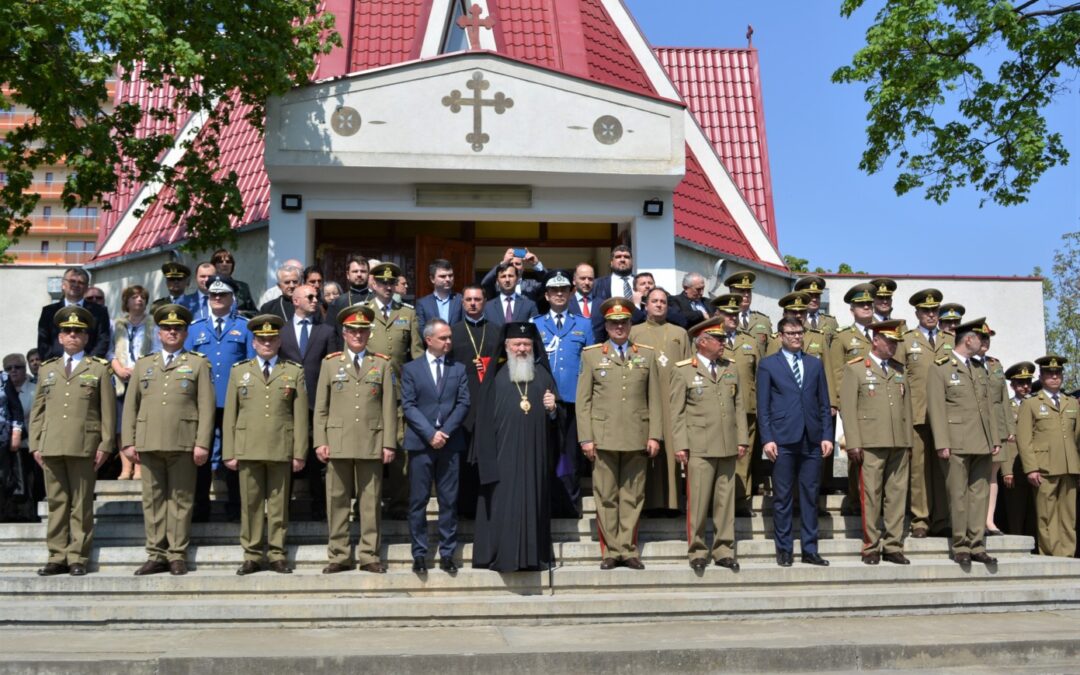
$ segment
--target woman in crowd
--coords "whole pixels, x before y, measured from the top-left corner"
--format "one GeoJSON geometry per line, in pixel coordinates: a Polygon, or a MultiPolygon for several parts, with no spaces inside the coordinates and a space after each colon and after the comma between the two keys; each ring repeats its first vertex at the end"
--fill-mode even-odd
{"type": "MultiPolygon", "coordinates": [[[[121,297],[123,314],[114,320],[113,331],[113,356],[111,364],[116,377],[118,428],[120,412],[123,408],[124,393],[134,368],[135,362],[141,357],[153,351],[153,335],[147,313],[148,293],[146,289],[138,284],[124,289],[121,297]]],[[[119,480],[141,479],[140,466],[121,454],[122,467],[119,480]]]]}

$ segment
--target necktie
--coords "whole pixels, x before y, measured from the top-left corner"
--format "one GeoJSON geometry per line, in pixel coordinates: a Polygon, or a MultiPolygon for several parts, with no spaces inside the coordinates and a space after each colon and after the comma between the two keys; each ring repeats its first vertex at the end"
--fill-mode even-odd
{"type": "Polygon", "coordinates": [[[389,318],[390,310],[390,306],[386,304],[383,308],[383,314],[384,320],[388,320],[389,318]]]}
{"type": "Polygon", "coordinates": [[[1052,396],[1053,401],[1055,408],[1060,408],[1059,396],[1057,393],[1053,393],[1052,396]]]}
{"type": "Polygon", "coordinates": [[[740,320],[741,326],[744,330],[748,329],[748,317],[746,313],[742,313],[740,316],[740,320]]]}
{"type": "Polygon", "coordinates": [[[436,385],[437,389],[441,390],[442,386],[443,378],[443,362],[442,358],[437,358],[435,362],[436,368],[436,385]]]}
{"type": "Polygon", "coordinates": [[[353,363],[356,371],[359,376],[360,370],[360,357],[361,356],[358,355],[354,356],[353,363]]]}
{"type": "Polygon", "coordinates": [[[625,354],[624,350],[622,346],[619,346],[617,349],[620,361],[624,361],[625,359],[625,354]]]}
{"type": "Polygon", "coordinates": [[[203,317],[208,316],[208,296],[204,294],[201,297],[201,313],[203,317]]]}
{"type": "Polygon", "coordinates": [[[309,339],[309,320],[305,318],[301,322],[301,330],[299,344],[301,355],[306,355],[306,351],[309,339]]]}
{"type": "Polygon", "coordinates": [[[798,355],[796,355],[793,361],[792,369],[794,377],[800,389],[803,385],[803,378],[801,370],[800,359],[798,355]]]}
{"type": "Polygon", "coordinates": [[[167,370],[170,366],[174,356],[172,353],[168,353],[166,357],[165,363],[165,367],[167,370]]]}
{"type": "Polygon", "coordinates": [[[562,315],[563,314],[559,313],[556,316],[556,325],[557,329],[561,331],[563,327],[563,320],[562,315]]]}
{"type": "Polygon", "coordinates": [[[581,310],[582,315],[586,318],[590,318],[590,299],[586,296],[581,299],[579,303],[581,310]]]}
{"type": "Polygon", "coordinates": [[[885,376],[887,377],[889,376],[889,372],[887,363],[888,362],[883,360],[882,362],[881,360],[881,368],[885,376]]]}
{"type": "Polygon", "coordinates": [[[263,370],[264,380],[268,381],[270,376],[271,369],[270,364],[267,360],[264,364],[263,370]]]}
{"type": "Polygon", "coordinates": [[[872,341],[871,333],[869,328],[868,327],[864,327],[864,332],[867,339],[867,340],[872,341]]]}
{"type": "Polygon", "coordinates": [[[709,365],[712,380],[715,381],[716,379],[716,365],[715,361],[711,361],[709,365]]]}
{"type": "Polygon", "coordinates": [[[506,299],[505,322],[509,323],[513,321],[512,301],[513,296],[507,296],[506,299]]]}
{"type": "Polygon", "coordinates": [[[727,337],[727,347],[730,349],[734,349],[734,334],[728,334],[727,337]]]}
{"type": "Polygon", "coordinates": [[[623,296],[628,299],[633,297],[633,292],[631,284],[630,276],[623,276],[622,278],[624,287],[623,290],[623,296]]]}
{"type": "Polygon", "coordinates": [[[72,359],[69,355],[66,360],[65,371],[66,377],[70,377],[73,368],[72,363],[72,359]]]}
{"type": "Polygon", "coordinates": [[[932,348],[936,348],[935,337],[936,330],[932,329],[928,333],[928,339],[929,343],[932,348]]]}
{"type": "Polygon", "coordinates": [[[222,334],[223,328],[223,319],[219,317],[216,320],[216,335],[220,338],[222,334]]]}
{"type": "Polygon", "coordinates": [[[816,330],[818,327],[818,317],[816,313],[812,315],[810,320],[811,324],[811,328],[812,328],[816,330]]]}

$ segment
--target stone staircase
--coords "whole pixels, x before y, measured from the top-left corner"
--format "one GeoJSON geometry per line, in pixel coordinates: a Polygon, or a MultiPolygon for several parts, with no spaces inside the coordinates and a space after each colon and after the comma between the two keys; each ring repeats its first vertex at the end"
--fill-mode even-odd
{"type": "MultiPolygon", "coordinates": [[[[462,568],[454,577],[434,568],[424,578],[412,573],[406,522],[383,520],[384,559],[391,569],[385,576],[362,573],[320,574],[326,559],[326,523],[297,520],[289,525],[289,559],[297,568],[292,576],[265,572],[242,578],[233,573],[242,560],[237,524],[218,519],[194,525],[189,559],[193,571],[185,577],[133,577],[133,570],[145,560],[139,482],[102,481],[98,483],[94,548],[88,577],[39,578],[32,572],[46,561],[45,524],[0,524],[0,626],[26,628],[113,626],[146,629],[259,626],[280,627],[554,625],[718,619],[967,613],[1080,609],[1080,561],[1032,556],[1032,539],[1008,535],[989,539],[990,552],[999,558],[997,566],[974,565],[966,571],[949,560],[946,538],[908,539],[905,547],[913,565],[863,566],[859,557],[861,538],[859,518],[840,516],[840,497],[824,497],[819,551],[833,563],[826,569],[799,564],[797,541],[795,567],[785,569],[775,566],[770,505],[754,498],[755,516],[737,519],[738,553],[742,568],[737,574],[715,566],[697,574],[687,566],[684,518],[643,518],[639,532],[645,571],[600,571],[593,499],[585,498],[583,519],[553,521],[557,567],[549,572],[503,574],[470,568],[472,522],[463,521],[457,559],[462,568]]],[[[429,503],[433,549],[435,500],[429,503]]],[[[217,500],[213,513],[224,514],[217,500]]]]}

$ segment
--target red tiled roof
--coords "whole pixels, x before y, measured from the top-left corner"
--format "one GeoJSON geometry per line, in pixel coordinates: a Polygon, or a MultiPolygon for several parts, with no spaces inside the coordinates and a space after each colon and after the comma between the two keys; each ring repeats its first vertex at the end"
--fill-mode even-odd
{"type": "Polygon", "coordinates": [[[499,52],[525,61],[546,67],[558,69],[561,65],[557,50],[557,29],[555,23],[553,0],[489,0],[488,5],[492,16],[495,20],[496,42],[499,52]]]}
{"type": "Polygon", "coordinates": [[[750,260],[759,259],[733,217],[719,197],[714,187],[706,175],[688,144],[686,152],[685,177],[675,190],[673,204],[676,237],[716,251],[750,260]]]}
{"type": "Polygon", "coordinates": [[[751,207],[773,244],[778,244],[757,52],[754,48],[741,49],[657,48],[655,52],[716,151],[725,167],[751,207]]]}
{"type": "MultiPolygon", "coordinates": [[[[353,6],[352,38],[351,55],[348,72],[356,72],[394,64],[415,58],[419,55],[424,27],[420,25],[421,15],[426,13],[432,0],[357,0],[353,6]]],[[[335,74],[320,73],[320,78],[335,74]]]]}
{"type": "Polygon", "coordinates": [[[604,8],[600,0],[580,0],[580,9],[586,48],[589,78],[595,81],[619,87],[651,94],[657,94],[636,57],[604,8]]]}

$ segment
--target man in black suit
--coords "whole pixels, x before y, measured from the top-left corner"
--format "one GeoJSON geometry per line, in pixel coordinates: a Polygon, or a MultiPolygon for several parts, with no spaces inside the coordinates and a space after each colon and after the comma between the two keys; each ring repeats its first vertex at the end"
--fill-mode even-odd
{"type": "Polygon", "coordinates": [[[526,254],[523,258],[514,255],[516,249],[508,248],[502,261],[488,272],[483,278],[480,285],[489,296],[495,296],[502,292],[497,278],[501,265],[510,264],[516,268],[518,275],[515,292],[529,299],[538,305],[544,301],[545,285],[547,274],[543,264],[533,252],[526,250],[526,254]],[[530,274],[537,278],[529,278],[526,274],[530,274]]]}
{"type": "Polygon", "coordinates": [[[427,322],[433,318],[439,318],[451,325],[460,322],[463,317],[461,296],[453,291],[454,279],[454,270],[452,265],[447,259],[436,259],[429,264],[429,277],[434,289],[433,293],[416,300],[417,329],[422,333],[423,329],[427,322]]]}
{"type": "MultiPolygon", "coordinates": [[[[641,272],[633,277],[633,292],[631,300],[634,307],[631,319],[631,325],[637,325],[645,323],[647,319],[646,300],[651,292],[656,287],[655,280],[652,274],[648,272],[641,272]]],[[[602,314],[598,311],[591,320],[595,342],[603,342],[608,339],[602,314]]],[[[685,329],[688,324],[683,314],[669,304],[667,308],[666,317],[667,322],[685,329]]]]}
{"type": "Polygon", "coordinates": [[[669,298],[669,306],[679,311],[685,319],[687,325],[692,326],[709,318],[711,310],[703,296],[706,282],[703,276],[696,272],[690,272],[684,275],[682,283],[683,292],[669,298]]]}
{"type": "Polygon", "coordinates": [[[342,336],[340,323],[334,319],[341,310],[359,304],[366,303],[374,297],[373,291],[370,289],[368,281],[370,267],[368,259],[359,253],[352,253],[345,260],[345,273],[348,284],[339,297],[329,304],[326,314],[340,341],[342,336]]]}
{"type": "Polygon", "coordinates": [[[517,288],[519,277],[518,269],[513,263],[504,261],[496,267],[497,272],[496,277],[499,290],[498,294],[486,304],[484,314],[491,323],[497,326],[510,322],[526,322],[539,313],[537,306],[533,300],[518,293],[517,288]]]}
{"type": "Polygon", "coordinates": [[[572,281],[574,288],[569,300],[568,309],[570,313],[577,314],[587,319],[591,319],[595,309],[598,309],[602,301],[597,299],[594,292],[595,274],[594,268],[586,263],[580,263],[575,270],[572,281]]]}
{"type": "MultiPolygon", "coordinates": [[[[309,393],[309,433],[312,428],[311,424],[317,386],[322,360],[330,354],[340,350],[336,333],[330,325],[318,322],[318,293],[313,286],[301,285],[294,290],[292,295],[293,317],[281,330],[280,358],[302,364],[306,388],[309,393]]],[[[311,519],[317,521],[325,520],[325,486],[323,474],[326,465],[314,456],[314,448],[309,435],[309,450],[304,469],[312,502],[311,519]]]]}
{"type": "Polygon", "coordinates": [[[602,277],[596,278],[593,288],[593,295],[602,301],[614,296],[620,296],[628,298],[633,297],[633,263],[632,254],[629,246],[620,244],[613,248],[610,261],[611,275],[602,277]]]}
{"type": "Polygon", "coordinates": [[[71,305],[79,305],[88,310],[94,318],[95,328],[89,332],[89,338],[84,350],[87,355],[104,358],[109,352],[111,345],[111,324],[106,306],[84,302],[84,296],[89,286],[89,275],[84,269],[72,267],[65,270],[62,281],[62,290],[64,297],[58,302],[47,305],[42,309],[38,324],[37,350],[43,362],[63,354],[63,350],[58,341],[59,330],[54,323],[53,318],[61,308],[71,305]]]}

